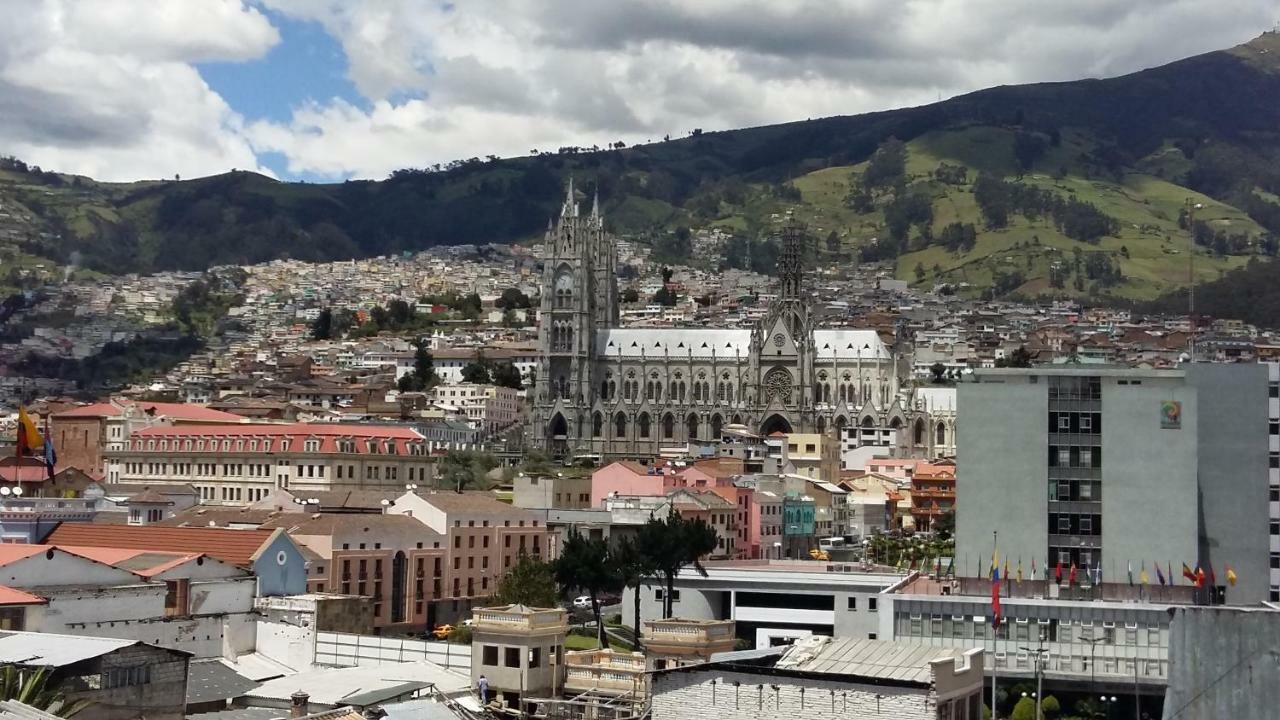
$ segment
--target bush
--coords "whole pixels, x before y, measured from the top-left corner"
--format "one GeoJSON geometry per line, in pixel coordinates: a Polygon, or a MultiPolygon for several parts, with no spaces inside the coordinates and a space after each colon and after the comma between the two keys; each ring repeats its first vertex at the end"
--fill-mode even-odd
{"type": "Polygon", "coordinates": [[[1019,699],[1015,706],[1011,715],[1011,720],[1035,720],[1036,713],[1035,708],[1035,701],[1029,697],[1024,697],[1019,699]]]}
{"type": "Polygon", "coordinates": [[[463,644],[470,645],[472,642],[472,628],[465,626],[457,626],[452,629],[448,636],[448,642],[456,644],[463,644]]]}
{"type": "Polygon", "coordinates": [[[1062,710],[1059,702],[1055,696],[1049,695],[1044,698],[1041,703],[1042,713],[1045,716],[1050,718],[1055,716],[1062,710]]]}
{"type": "Polygon", "coordinates": [[[613,614],[606,617],[605,620],[606,625],[614,626],[618,626],[622,625],[622,614],[613,614]]]}

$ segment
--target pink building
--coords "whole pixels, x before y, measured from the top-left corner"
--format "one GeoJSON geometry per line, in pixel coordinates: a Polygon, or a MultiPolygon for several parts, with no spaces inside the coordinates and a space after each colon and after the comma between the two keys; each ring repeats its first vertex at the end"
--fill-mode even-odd
{"type": "Polygon", "coordinates": [[[648,467],[632,461],[618,461],[610,464],[593,472],[591,479],[591,508],[603,508],[605,498],[615,494],[621,496],[663,496],[670,490],[678,486],[675,476],[667,468],[657,467],[648,467]]]}

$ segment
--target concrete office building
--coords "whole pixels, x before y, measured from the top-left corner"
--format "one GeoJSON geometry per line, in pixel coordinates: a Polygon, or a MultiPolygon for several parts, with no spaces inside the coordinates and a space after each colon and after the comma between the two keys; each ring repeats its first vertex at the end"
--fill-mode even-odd
{"type": "Polygon", "coordinates": [[[1270,571],[1268,596],[1270,601],[1280,601],[1280,363],[1263,363],[1267,370],[1268,388],[1268,400],[1269,498],[1269,535],[1270,571]]]}
{"type": "MultiPolygon", "coordinates": [[[[673,598],[673,617],[689,620],[734,620],[738,637],[764,647],[814,635],[870,639],[876,639],[881,629],[878,604],[884,593],[906,580],[906,575],[887,569],[863,571],[860,566],[799,560],[742,560],[705,562],[706,577],[689,571],[676,576],[673,598]]],[[[656,582],[641,586],[641,622],[662,619],[664,589],[656,582]]],[[[622,607],[632,607],[634,589],[626,589],[622,607]]],[[[632,622],[629,613],[624,613],[623,623],[632,622]]]]}
{"type": "Polygon", "coordinates": [[[960,572],[984,573],[993,549],[993,530],[1003,555],[1021,553],[1026,561],[1101,569],[1103,582],[1121,580],[1129,569],[1158,562],[1215,568],[1219,591],[1234,605],[1268,599],[1268,511],[1267,370],[1264,366],[1199,364],[1171,371],[1100,367],[1049,367],[979,370],[958,387],[958,408],[966,417],[959,434],[959,463],[970,480],[957,498],[957,566],[960,572]],[[1226,588],[1226,565],[1236,570],[1238,585],[1226,588]]]}

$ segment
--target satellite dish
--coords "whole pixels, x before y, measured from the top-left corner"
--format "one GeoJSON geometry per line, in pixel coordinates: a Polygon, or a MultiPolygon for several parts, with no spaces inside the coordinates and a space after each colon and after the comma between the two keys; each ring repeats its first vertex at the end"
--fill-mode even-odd
{"type": "Polygon", "coordinates": [[[0,496],[9,496],[12,492],[9,487],[0,487],[0,496]]]}
{"type": "Polygon", "coordinates": [[[15,496],[19,496],[19,497],[23,495],[23,491],[20,486],[13,488],[12,493],[15,496]]]}

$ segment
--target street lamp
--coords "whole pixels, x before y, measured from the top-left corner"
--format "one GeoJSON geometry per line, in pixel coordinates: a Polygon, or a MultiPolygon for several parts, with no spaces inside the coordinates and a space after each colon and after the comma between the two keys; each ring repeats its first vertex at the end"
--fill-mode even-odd
{"type": "MultiPolygon", "coordinates": [[[[1044,632],[1039,632],[1037,648],[1020,647],[1021,650],[1030,654],[1034,654],[1035,662],[1036,692],[1031,695],[1036,699],[1036,705],[1035,720],[1043,720],[1043,711],[1040,699],[1042,695],[1043,659],[1045,653],[1048,652],[1043,645],[1045,638],[1044,632]]],[[[1028,695],[1024,691],[1023,698],[1028,695]]]]}
{"type": "Polygon", "coordinates": [[[1110,710],[1112,706],[1119,699],[1115,696],[1108,696],[1104,694],[1099,697],[1103,705],[1104,711],[1104,717],[1110,717],[1110,710]]]}

